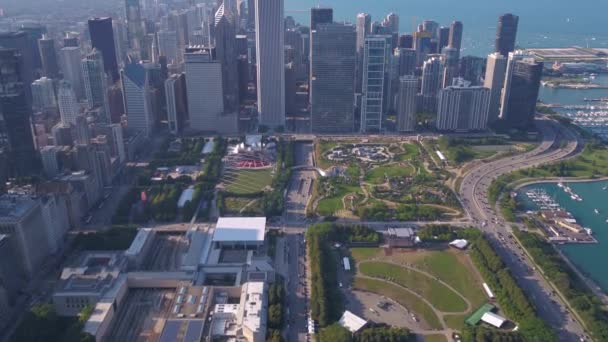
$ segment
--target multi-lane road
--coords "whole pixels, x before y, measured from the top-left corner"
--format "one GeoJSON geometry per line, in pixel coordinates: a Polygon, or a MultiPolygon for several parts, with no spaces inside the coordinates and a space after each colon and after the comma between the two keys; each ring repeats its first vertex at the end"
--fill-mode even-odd
{"type": "Polygon", "coordinates": [[[476,166],[465,175],[459,192],[464,207],[471,220],[483,229],[496,251],[502,258],[537,309],[539,316],[551,325],[557,332],[560,341],[576,341],[585,335],[584,329],[568,310],[565,304],[556,296],[551,287],[541,275],[511,236],[511,223],[506,222],[499,212],[488,203],[488,189],[493,180],[501,175],[528,168],[565,159],[575,155],[581,150],[582,144],[578,137],[575,133],[553,121],[544,119],[539,119],[536,124],[543,137],[541,144],[531,151],[517,156],[502,159],[476,166]]]}

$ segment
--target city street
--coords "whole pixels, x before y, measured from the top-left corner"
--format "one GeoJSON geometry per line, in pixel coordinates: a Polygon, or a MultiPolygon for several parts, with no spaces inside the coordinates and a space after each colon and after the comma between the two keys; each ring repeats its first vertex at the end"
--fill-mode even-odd
{"type": "Polygon", "coordinates": [[[541,144],[534,150],[517,156],[503,159],[479,165],[468,172],[463,181],[460,190],[460,196],[467,214],[473,222],[484,230],[496,251],[501,257],[537,309],[538,314],[556,330],[560,341],[574,341],[585,335],[583,327],[578,323],[568,311],[565,304],[554,296],[553,290],[532,264],[531,260],[526,257],[520,247],[511,237],[511,223],[506,222],[500,213],[488,204],[488,189],[493,180],[502,175],[518,170],[549,163],[571,157],[581,150],[582,145],[574,133],[554,122],[547,120],[537,120],[537,125],[543,137],[541,144]]]}

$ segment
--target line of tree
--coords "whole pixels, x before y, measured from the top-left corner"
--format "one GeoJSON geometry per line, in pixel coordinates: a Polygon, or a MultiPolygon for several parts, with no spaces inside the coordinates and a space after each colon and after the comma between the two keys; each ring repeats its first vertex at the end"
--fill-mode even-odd
{"type": "Polygon", "coordinates": [[[332,243],[341,243],[345,244],[358,242],[373,243],[380,243],[381,235],[372,229],[361,225],[354,226],[340,225],[332,223],[321,223],[312,226],[308,229],[306,235],[311,268],[311,314],[321,327],[326,327],[339,319],[343,312],[343,304],[342,295],[338,285],[337,272],[338,259],[331,249],[332,243]]]}
{"type": "MultiPolygon", "coordinates": [[[[519,329],[516,334],[519,334],[524,341],[556,341],[555,333],[550,328],[544,321],[537,317],[536,310],[523,291],[519,286],[502,260],[488,241],[481,234],[472,245],[470,254],[473,261],[487,283],[494,291],[501,308],[509,318],[517,322],[519,329]]],[[[476,328],[466,327],[463,332],[463,340],[468,341],[479,341],[474,338],[476,328]]]]}
{"type": "Polygon", "coordinates": [[[384,325],[371,325],[362,329],[355,334],[351,334],[351,332],[337,323],[335,323],[323,329],[322,329],[318,335],[319,342],[401,342],[412,342],[416,340],[415,336],[407,329],[403,328],[392,327],[384,325]]]}
{"type": "Polygon", "coordinates": [[[458,239],[466,239],[472,241],[478,239],[482,232],[475,228],[467,228],[465,229],[445,224],[430,224],[424,226],[417,231],[417,236],[424,242],[428,242],[432,243],[436,242],[440,243],[449,242],[458,239]]]}
{"type": "Polygon", "coordinates": [[[93,307],[89,306],[85,307],[78,317],[62,317],[57,314],[52,304],[45,303],[35,305],[26,314],[24,318],[19,324],[12,338],[13,342],[45,342],[49,341],[64,342],[94,342],[95,338],[91,335],[83,332],[84,325],[89,318],[93,311],[93,307]]]}
{"type": "Polygon", "coordinates": [[[608,314],[601,300],[588,288],[584,282],[570,267],[562,258],[555,248],[542,237],[537,234],[521,231],[515,228],[513,232],[543,271],[545,276],[553,283],[566,298],[570,304],[577,312],[589,330],[594,340],[601,341],[608,341],[608,314]]]}
{"type": "Polygon", "coordinates": [[[284,192],[290,179],[292,172],[291,168],[295,165],[295,145],[293,141],[286,141],[281,138],[277,142],[277,154],[275,175],[272,182],[273,191],[264,193],[263,205],[266,216],[277,216],[283,214],[284,204],[284,192]]]}
{"type": "Polygon", "coordinates": [[[100,231],[93,233],[85,233],[77,234],[74,240],[73,245],[75,249],[84,250],[124,250],[128,249],[137,234],[137,229],[133,226],[115,226],[106,231],[100,231]]]}
{"type": "Polygon", "coordinates": [[[267,340],[271,342],[279,342],[283,341],[281,333],[284,326],[284,321],[285,311],[284,307],[285,301],[285,292],[283,279],[282,278],[269,286],[268,293],[268,325],[267,340]]]}

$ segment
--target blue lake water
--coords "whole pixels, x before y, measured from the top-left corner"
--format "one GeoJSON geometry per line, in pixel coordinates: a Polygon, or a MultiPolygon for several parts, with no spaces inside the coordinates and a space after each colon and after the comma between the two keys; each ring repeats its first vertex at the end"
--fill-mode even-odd
{"type": "Polygon", "coordinates": [[[608,186],[608,181],[595,181],[597,182],[568,183],[572,190],[584,199],[581,203],[574,200],[554,183],[538,184],[528,186],[523,188],[518,192],[518,196],[525,205],[527,210],[537,210],[536,206],[526,198],[525,193],[531,189],[544,189],[562,208],[571,213],[583,227],[592,228],[594,237],[600,242],[596,244],[572,244],[560,246],[571,261],[586,275],[595,281],[604,291],[608,293],[608,268],[605,263],[608,258],[608,216],[608,190],[602,190],[608,186]],[[598,209],[599,214],[594,214],[594,209],[598,209]]]}
{"type": "Polygon", "coordinates": [[[320,5],[334,8],[334,20],[354,22],[357,14],[363,12],[371,14],[374,21],[381,21],[389,12],[396,12],[400,17],[400,28],[402,32],[412,32],[414,27],[425,19],[434,20],[447,27],[454,19],[464,22],[463,45],[463,54],[485,56],[493,49],[498,15],[509,12],[520,16],[517,44],[522,47],[555,47],[575,45],[597,47],[608,47],[608,30],[606,26],[606,15],[608,11],[608,1],[602,0],[436,0],[428,1],[402,0],[285,0],[285,15],[292,15],[298,22],[309,25],[309,8],[320,5]]]}

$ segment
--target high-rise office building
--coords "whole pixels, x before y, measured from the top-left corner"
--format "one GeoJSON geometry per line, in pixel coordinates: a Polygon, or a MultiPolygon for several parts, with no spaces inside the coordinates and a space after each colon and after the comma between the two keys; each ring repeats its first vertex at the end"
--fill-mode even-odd
{"type": "Polygon", "coordinates": [[[123,92],[124,105],[127,117],[127,122],[129,129],[131,129],[142,132],[145,136],[149,137],[153,131],[155,124],[155,120],[153,110],[153,94],[150,88],[149,80],[147,76],[146,70],[143,65],[135,63],[128,63],[121,72],[121,77],[123,92]]]}
{"type": "Polygon", "coordinates": [[[519,17],[515,15],[509,13],[503,15],[499,17],[496,36],[495,51],[501,54],[507,58],[510,52],[514,51],[518,26],[519,17]]]}
{"type": "Polygon", "coordinates": [[[311,17],[310,18],[310,31],[315,30],[319,24],[333,23],[333,8],[325,8],[315,7],[310,9],[310,13],[311,17]]]}
{"type": "Polygon", "coordinates": [[[418,78],[412,75],[408,75],[399,77],[398,103],[397,108],[397,130],[400,132],[410,132],[415,129],[416,121],[417,100],[418,88],[418,78]]]}
{"type": "Polygon", "coordinates": [[[431,53],[431,49],[432,35],[430,32],[426,31],[414,32],[414,48],[417,54],[417,66],[420,67],[427,59],[427,55],[431,53]]]}
{"type": "Polygon", "coordinates": [[[3,195],[0,200],[0,234],[10,234],[14,249],[17,253],[13,259],[15,263],[16,269],[21,270],[29,277],[33,277],[45,261],[50,252],[45,222],[39,201],[25,195],[3,195]]]}
{"type": "Polygon", "coordinates": [[[44,38],[38,40],[38,48],[40,52],[40,57],[44,76],[51,78],[56,78],[59,74],[59,69],[54,41],[54,39],[46,37],[42,37],[44,38]]]}
{"type": "Polygon", "coordinates": [[[159,55],[166,57],[169,64],[178,64],[178,48],[177,35],[176,31],[159,31],[157,34],[158,45],[159,55]]]}
{"type": "Polygon", "coordinates": [[[533,123],[536,111],[536,107],[542,75],[543,66],[543,62],[536,62],[534,58],[529,52],[518,50],[510,53],[507,63],[507,67],[502,95],[500,117],[507,126],[525,129],[530,127],[533,123]]]}
{"type": "Polygon", "coordinates": [[[114,82],[118,80],[118,65],[116,57],[117,56],[116,52],[113,27],[112,26],[112,18],[108,17],[102,18],[93,18],[88,20],[88,24],[91,40],[92,47],[100,51],[103,58],[104,66],[104,71],[108,73],[114,82]]]}
{"type": "Polygon", "coordinates": [[[186,77],[184,73],[172,75],[165,82],[165,93],[166,99],[167,115],[169,130],[172,134],[178,135],[182,132],[188,115],[187,111],[186,84],[186,77]]]}
{"type": "Polygon", "coordinates": [[[107,96],[107,84],[102,55],[98,50],[95,49],[90,53],[81,61],[81,65],[84,84],[87,101],[89,109],[97,107],[100,108],[101,120],[110,123],[109,110],[109,106],[107,96]]]}
{"type": "Polygon", "coordinates": [[[409,49],[414,48],[413,36],[409,34],[403,34],[399,36],[398,43],[398,47],[400,48],[404,48],[409,49]]]}
{"type": "Polygon", "coordinates": [[[442,86],[443,76],[443,65],[440,59],[436,57],[433,57],[424,62],[422,70],[422,82],[421,87],[422,107],[425,112],[436,113],[437,103],[437,96],[442,86]]]}
{"type": "Polygon", "coordinates": [[[356,20],[356,29],[357,37],[356,48],[357,64],[355,84],[355,89],[356,93],[361,93],[363,68],[363,59],[365,42],[365,38],[370,34],[371,26],[371,15],[366,13],[358,13],[356,20]]]}
{"type": "Polygon", "coordinates": [[[365,43],[363,63],[363,78],[361,108],[361,132],[376,132],[381,131],[384,114],[386,113],[390,105],[389,100],[390,91],[389,87],[390,83],[389,75],[391,58],[392,60],[391,36],[385,35],[371,35],[366,38],[365,43]]]}
{"type": "Polygon", "coordinates": [[[4,150],[8,152],[11,175],[29,175],[36,172],[39,166],[36,156],[32,132],[31,117],[32,113],[31,104],[24,89],[29,88],[29,83],[25,83],[21,73],[22,55],[17,49],[0,49],[0,148],[4,147],[4,150]]]}
{"type": "Polygon", "coordinates": [[[449,46],[450,36],[450,27],[446,27],[442,26],[438,29],[437,48],[436,54],[437,53],[441,53],[445,47],[449,46]]]}
{"type": "Polygon", "coordinates": [[[471,87],[465,80],[460,80],[457,84],[443,89],[439,93],[436,126],[438,130],[447,131],[469,131],[484,130],[487,128],[490,99],[490,89],[483,87],[471,87]]]}
{"type": "Polygon", "coordinates": [[[30,52],[32,55],[32,63],[34,70],[42,68],[40,57],[40,52],[38,46],[38,40],[42,38],[47,32],[46,26],[30,22],[30,23],[20,25],[17,31],[22,31],[27,33],[30,48],[30,52]]]}
{"type": "Polygon", "coordinates": [[[489,55],[488,56],[485,76],[483,85],[491,90],[489,117],[489,123],[493,123],[499,118],[500,110],[502,89],[504,85],[507,66],[507,58],[498,52],[496,52],[489,55]]]}
{"type": "Polygon", "coordinates": [[[34,108],[36,108],[39,110],[54,109],[56,106],[56,101],[54,87],[52,79],[46,77],[42,77],[31,84],[32,95],[34,108]]]}
{"type": "Polygon", "coordinates": [[[398,67],[398,76],[415,75],[416,69],[416,53],[415,49],[407,48],[399,48],[395,50],[395,54],[396,60],[398,67]]]}
{"type": "Polygon", "coordinates": [[[236,34],[235,30],[236,24],[234,21],[235,17],[226,15],[218,10],[216,14],[215,35],[215,48],[216,58],[220,63],[222,68],[224,104],[224,111],[228,113],[238,113],[240,100],[239,96],[237,58],[236,47],[236,34]]]}
{"type": "Polygon", "coordinates": [[[130,48],[138,53],[141,49],[141,45],[143,40],[144,32],[144,24],[142,18],[141,10],[139,0],[125,0],[125,16],[127,24],[128,39],[130,48]]]}
{"type": "MultiPolygon", "coordinates": [[[[191,49],[184,54],[185,64],[186,83],[188,110],[190,121],[190,129],[197,131],[214,131],[222,133],[234,133],[238,127],[236,127],[238,116],[235,114],[224,115],[223,87],[222,83],[221,64],[217,61],[213,60],[211,52],[207,49],[191,49]]],[[[279,85],[275,85],[275,90],[277,86],[283,88],[284,84],[279,85]]],[[[282,63],[280,65],[284,67],[282,63]]]]}
{"type": "Polygon", "coordinates": [[[108,126],[111,131],[111,134],[114,147],[114,155],[116,155],[121,163],[126,161],[126,154],[123,133],[123,128],[121,124],[112,124],[108,126]]]}
{"type": "Polygon", "coordinates": [[[256,0],[256,29],[257,91],[257,101],[260,125],[274,127],[285,126],[285,91],[284,86],[285,82],[284,49],[284,0],[256,0]]]}
{"type": "Polygon", "coordinates": [[[459,77],[460,77],[471,83],[472,86],[476,86],[481,85],[483,78],[483,73],[485,69],[486,63],[486,59],[480,57],[474,56],[465,56],[460,58],[459,65],[459,77]]]}
{"type": "Polygon", "coordinates": [[[392,34],[400,32],[399,31],[399,16],[395,13],[389,13],[384,20],[383,25],[384,26],[388,29],[388,32],[392,34]]]}
{"type": "Polygon", "coordinates": [[[354,128],[354,95],[356,59],[356,49],[357,33],[353,25],[337,24],[318,24],[316,29],[311,31],[311,42],[312,46],[311,55],[311,127],[313,132],[352,132],[354,128]]]}
{"type": "Polygon", "coordinates": [[[75,125],[77,116],[80,115],[80,110],[75,94],[69,81],[63,80],[59,82],[57,93],[58,105],[62,124],[67,125],[75,125]]]}
{"type": "Polygon", "coordinates": [[[81,52],[79,47],[65,47],[60,50],[60,57],[64,78],[65,80],[69,81],[78,99],[84,98],[85,94],[83,82],[82,69],[81,63],[82,59],[81,52]]]}
{"type": "Polygon", "coordinates": [[[458,57],[459,53],[457,49],[453,47],[449,46],[444,48],[442,52],[442,60],[444,68],[443,72],[443,76],[442,87],[444,88],[452,85],[453,79],[458,77],[459,69],[459,61],[458,57]]]}
{"type": "MultiPolygon", "coordinates": [[[[35,79],[34,74],[36,62],[37,59],[40,64],[37,43],[37,38],[33,38],[30,33],[23,31],[19,31],[17,32],[0,32],[0,48],[16,49],[21,56],[20,66],[21,70],[19,72],[25,85],[31,84],[35,79]]],[[[25,94],[30,102],[32,99],[31,88],[26,85],[25,94]]]]}
{"type": "Polygon", "coordinates": [[[430,20],[424,20],[422,24],[422,31],[430,33],[432,39],[436,39],[437,38],[439,25],[436,21],[430,20]]]}
{"type": "Polygon", "coordinates": [[[460,54],[461,46],[462,44],[463,26],[462,22],[458,21],[454,21],[450,26],[449,39],[449,46],[457,50],[458,57],[460,54]]]}

